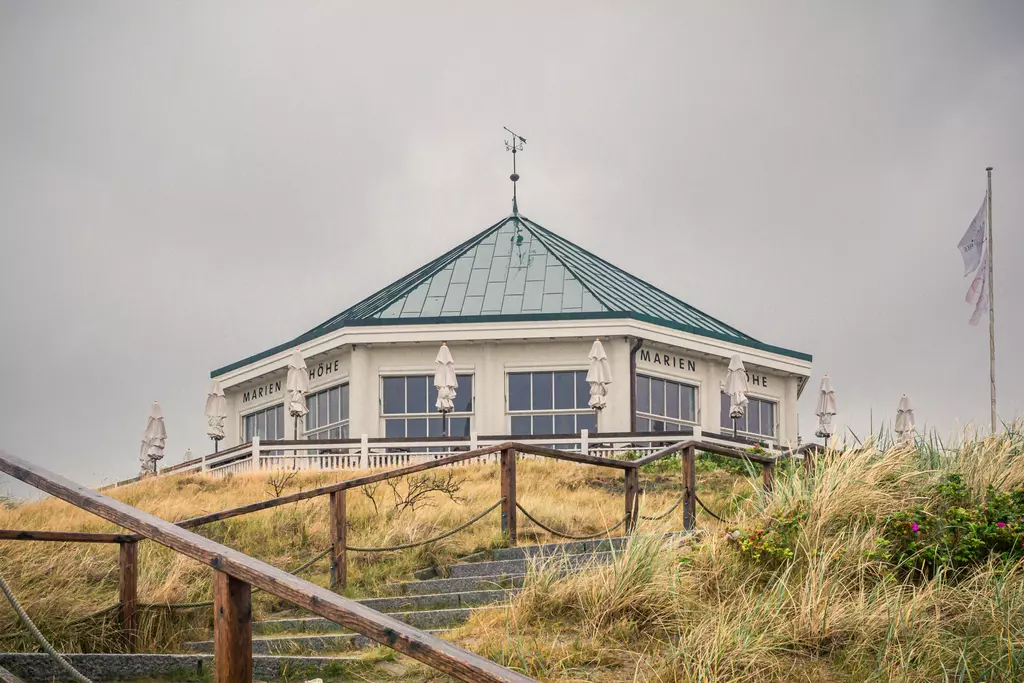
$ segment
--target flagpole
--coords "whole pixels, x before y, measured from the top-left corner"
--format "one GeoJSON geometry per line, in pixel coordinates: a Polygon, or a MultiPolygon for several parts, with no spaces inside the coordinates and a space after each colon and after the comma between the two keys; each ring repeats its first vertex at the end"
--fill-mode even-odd
{"type": "Polygon", "coordinates": [[[994,283],[993,276],[994,268],[993,263],[994,259],[992,213],[992,167],[987,167],[988,196],[987,207],[988,215],[987,219],[988,227],[988,285],[989,307],[990,357],[990,389],[991,411],[991,433],[996,434],[997,418],[995,360],[994,305],[994,283]]]}

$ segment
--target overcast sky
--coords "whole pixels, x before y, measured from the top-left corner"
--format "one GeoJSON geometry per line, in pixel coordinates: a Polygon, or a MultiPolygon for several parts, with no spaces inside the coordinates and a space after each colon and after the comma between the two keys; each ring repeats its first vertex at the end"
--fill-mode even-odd
{"type": "Polygon", "coordinates": [[[529,140],[519,165],[521,213],[762,341],[814,354],[814,376],[800,403],[802,433],[810,437],[817,382],[828,371],[837,390],[840,423],[862,434],[893,414],[903,391],[915,401],[918,421],[948,432],[969,421],[988,425],[988,343],[986,326],[970,327],[962,261],[955,247],[985,195],[985,166],[993,166],[999,408],[1004,420],[1024,413],[1021,358],[1024,226],[1024,6],[1020,1],[627,3],[55,2],[0,2],[0,447],[92,485],[137,473],[139,443],[152,399],[161,400],[169,432],[165,464],[208,448],[203,411],[210,370],[292,338],[510,213],[511,191],[502,125],[529,140]]]}

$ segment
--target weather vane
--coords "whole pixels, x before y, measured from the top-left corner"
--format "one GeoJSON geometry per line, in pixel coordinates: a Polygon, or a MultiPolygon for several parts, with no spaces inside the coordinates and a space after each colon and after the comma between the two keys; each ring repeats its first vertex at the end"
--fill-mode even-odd
{"type": "Polygon", "coordinates": [[[506,127],[503,128],[513,136],[511,142],[505,141],[506,150],[512,152],[513,158],[513,172],[510,177],[513,183],[514,194],[513,199],[513,213],[518,215],[517,198],[517,183],[519,176],[516,170],[516,153],[523,151],[527,139],[515,133],[506,127]]]}

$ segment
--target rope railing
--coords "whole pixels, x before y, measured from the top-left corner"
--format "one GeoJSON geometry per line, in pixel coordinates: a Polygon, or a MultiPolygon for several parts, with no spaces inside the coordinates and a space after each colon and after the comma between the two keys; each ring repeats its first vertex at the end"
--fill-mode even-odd
{"type": "Polygon", "coordinates": [[[346,550],[356,552],[388,552],[413,548],[429,544],[451,536],[469,527],[482,519],[505,502],[505,498],[503,498],[476,516],[464,523],[450,530],[429,539],[392,546],[373,548],[366,548],[346,545],[346,550]]]}
{"type": "Polygon", "coordinates": [[[517,502],[516,507],[529,520],[542,529],[555,536],[571,540],[588,540],[604,536],[621,527],[627,520],[625,517],[611,527],[603,531],[587,535],[573,535],[558,531],[542,523],[533,516],[517,502]]]}
{"type": "Polygon", "coordinates": [[[13,609],[42,649],[47,654],[56,662],[58,666],[79,683],[92,683],[90,679],[84,676],[76,669],[60,654],[56,651],[35,625],[11,590],[4,578],[0,574],[0,589],[4,594],[13,609]]]}
{"type": "Polygon", "coordinates": [[[679,507],[684,502],[686,495],[685,490],[676,501],[676,502],[664,512],[658,515],[652,516],[648,516],[640,515],[639,518],[646,521],[658,521],[667,517],[679,507]]]}
{"type": "Polygon", "coordinates": [[[696,501],[700,506],[706,512],[714,518],[719,521],[729,525],[735,525],[735,523],[725,519],[718,515],[708,508],[705,504],[699,497],[695,490],[693,494],[696,501]]]}

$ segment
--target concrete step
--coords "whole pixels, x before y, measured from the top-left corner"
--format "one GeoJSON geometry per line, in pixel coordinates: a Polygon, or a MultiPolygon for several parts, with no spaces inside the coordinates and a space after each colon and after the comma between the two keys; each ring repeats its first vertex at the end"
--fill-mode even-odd
{"type": "MultiPolygon", "coordinates": [[[[254,634],[271,635],[285,633],[329,633],[346,631],[341,627],[332,621],[319,617],[297,617],[254,622],[253,627],[254,634]]],[[[424,629],[435,629],[454,625],[466,621],[472,612],[489,608],[483,607],[457,607],[453,608],[391,613],[389,615],[417,628],[424,629]]]]}
{"type": "Polygon", "coordinates": [[[449,592],[445,593],[404,595],[391,597],[381,597],[357,600],[362,604],[378,611],[387,612],[405,612],[417,610],[444,609],[479,606],[506,600],[510,595],[519,590],[512,588],[491,589],[449,592]]]}
{"type": "MultiPolygon", "coordinates": [[[[508,548],[499,548],[475,553],[462,559],[462,563],[520,559],[541,556],[548,557],[554,555],[574,555],[595,552],[605,552],[623,549],[627,544],[630,537],[612,537],[562,543],[555,543],[539,545],[527,545],[508,548]]],[[[670,532],[663,534],[667,540],[676,537],[682,540],[689,532],[670,532]]]]}
{"type": "MultiPolygon", "coordinates": [[[[213,654],[90,654],[65,654],[64,656],[84,675],[95,681],[121,681],[133,679],[202,680],[212,679],[213,665],[213,654]]],[[[279,680],[286,677],[290,680],[304,680],[326,674],[355,680],[360,672],[367,672],[374,665],[355,657],[255,655],[253,659],[254,677],[263,680],[279,680]]],[[[0,666],[9,670],[25,681],[61,681],[72,680],[46,653],[0,653],[0,666]]]]}
{"type": "Polygon", "coordinates": [[[524,576],[520,574],[511,576],[489,577],[448,578],[400,582],[386,585],[382,591],[386,597],[471,592],[486,590],[498,590],[508,588],[517,588],[523,586],[524,576]]]}
{"type": "Polygon", "coordinates": [[[547,563],[552,563],[559,569],[575,569],[593,563],[606,563],[611,561],[613,557],[613,552],[594,552],[571,555],[560,555],[525,557],[527,558],[475,562],[453,565],[448,568],[448,578],[493,577],[523,575],[532,567],[547,563]]]}
{"type": "MultiPolygon", "coordinates": [[[[331,651],[365,647],[372,643],[368,638],[348,631],[334,622],[318,617],[299,617],[258,622],[253,624],[254,633],[264,634],[253,637],[253,653],[276,654],[331,651]]],[[[493,608],[483,607],[458,608],[389,613],[391,617],[427,632],[438,632],[466,621],[473,612],[493,608]]],[[[208,640],[185,643],[188,650],[196,652],[213,652],[214,642],[212,637],[208,640]]]]}
{"type": "MultiPolygon", "coordinates": [[[[278,655],[290,654],[294,656],[307,653],[338,652],[364,648],[377,643],[362,635],[353,633],[326,633],[324,634],[309,635],[293,634],[276,636],[254,637],[252,641],[253,654],[278,655]]],[[[186,643],[187,649],[194,652],[213,653],[213,640],[186,643]]],[[[441,628],[424,632],[439,636],[445,632],[441,628]]]]}

